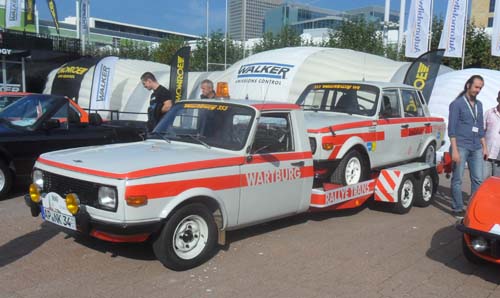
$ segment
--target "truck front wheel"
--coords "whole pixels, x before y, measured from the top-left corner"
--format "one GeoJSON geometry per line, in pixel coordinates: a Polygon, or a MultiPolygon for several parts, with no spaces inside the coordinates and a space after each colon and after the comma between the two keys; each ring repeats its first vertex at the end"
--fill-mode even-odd
{"type": "Polygon", "coordinates": [[[216,244],[217,231],[217,227],[213,217],[208,210],[203,204],[196,203],[184,206],[179,209],[169,218],[160,234],[153,242],[153,249],[156,256],[164,266],[170,269],[178,271],[186,270],[197,266],[203,263],[210,258],[216,244]]]}
{"type": "Polygon", "coordinates": [[[2,199],[6,197],[12,185],[13,180],[13,176],[11,171],[7,165],[2,161],[0,159],[0,199],[2,199]]]}

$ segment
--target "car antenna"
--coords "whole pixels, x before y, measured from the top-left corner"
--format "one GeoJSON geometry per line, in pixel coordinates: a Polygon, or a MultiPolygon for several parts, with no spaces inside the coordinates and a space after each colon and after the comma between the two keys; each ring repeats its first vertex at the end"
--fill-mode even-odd
{"type": "Polygon", "coordinates": [[[363,70],[362,77],[362,81],[365,82],[365,77],[366,61],[366,55],[368,54],[364,53],[363,58],[363,70]]]}

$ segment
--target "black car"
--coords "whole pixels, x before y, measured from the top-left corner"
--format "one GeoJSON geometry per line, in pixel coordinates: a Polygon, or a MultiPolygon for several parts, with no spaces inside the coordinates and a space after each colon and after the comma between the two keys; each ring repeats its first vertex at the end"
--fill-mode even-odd
{"type": "Polygon", "coordinates": [[[88,114],[69,98],[61,96],[33,94],[22,98],[0,111],[0,199],[6,197],[15,179],[29,178],[33,166],[39,155],[43,153],[62,149],[85,146],[137,141],[142,140],[142,136],[145,131],[145,123],[130,126],[130,122],[103,122],[97,113],[88,114]]]}

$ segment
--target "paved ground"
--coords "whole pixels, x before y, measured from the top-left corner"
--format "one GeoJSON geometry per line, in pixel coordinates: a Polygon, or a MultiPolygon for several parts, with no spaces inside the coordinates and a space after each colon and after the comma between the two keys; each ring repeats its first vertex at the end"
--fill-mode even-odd
{"type": "MultiPolygon", "coordinates": [[[[500,268],[492,265],[479,267],[468,263],[461,254],[460,234],[453,227],[455,220],[449,213],[449,197],[444,195],[438,195],[434,204],[427,208],[413,208],[409,214],[401,216],[374,209],[364,208],[352,213],[307,214],[229,233],[227,247],[221,249],[215,257],[203,266],[184,272],[172,272],[156,261],[149,245],[113,245],[98,240],[68,235],[30,215],[20,196],[0,202],[0,297],[182,297],[458,297],[500,297],[500,268]]],[[[439,192],[449,194],[449,181],[442,177],[439,192]]]]}

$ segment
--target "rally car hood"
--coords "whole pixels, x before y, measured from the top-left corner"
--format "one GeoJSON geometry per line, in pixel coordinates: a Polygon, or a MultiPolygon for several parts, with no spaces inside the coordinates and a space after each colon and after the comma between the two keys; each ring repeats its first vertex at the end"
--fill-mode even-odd
{"type": "Polygon", "coordinates": [[[304,115],[306,122],[305,122],[308,129],[319,129],[336,125],[357,122],[363,121],[372,120],[372,118],[365,116],[345,114],[346,113],[328,112],[323,112],[305,111],[304,115]]]}
{"type": "Polygon", "coordinates": [[[167,143],[163,140],[148,140],[142,142],[85,147],[63,150],[42,154],[39,159],[41,163],[85,173],[114,178],[134,178],[185,171],[231,165],[235,165],[244,161],[243,157],[234,153],[214,148],[209,149],[203,146],[176,142],[167,143]]]}
{"type": "Polygon", "coordinates": [[[473,224],[475,222],[488,227],[498,224],[500,225],[500,178],[496,177],[490,177],[489,179],[485,180],[476,193],[469,206],[466,219],[473,224]]]}

